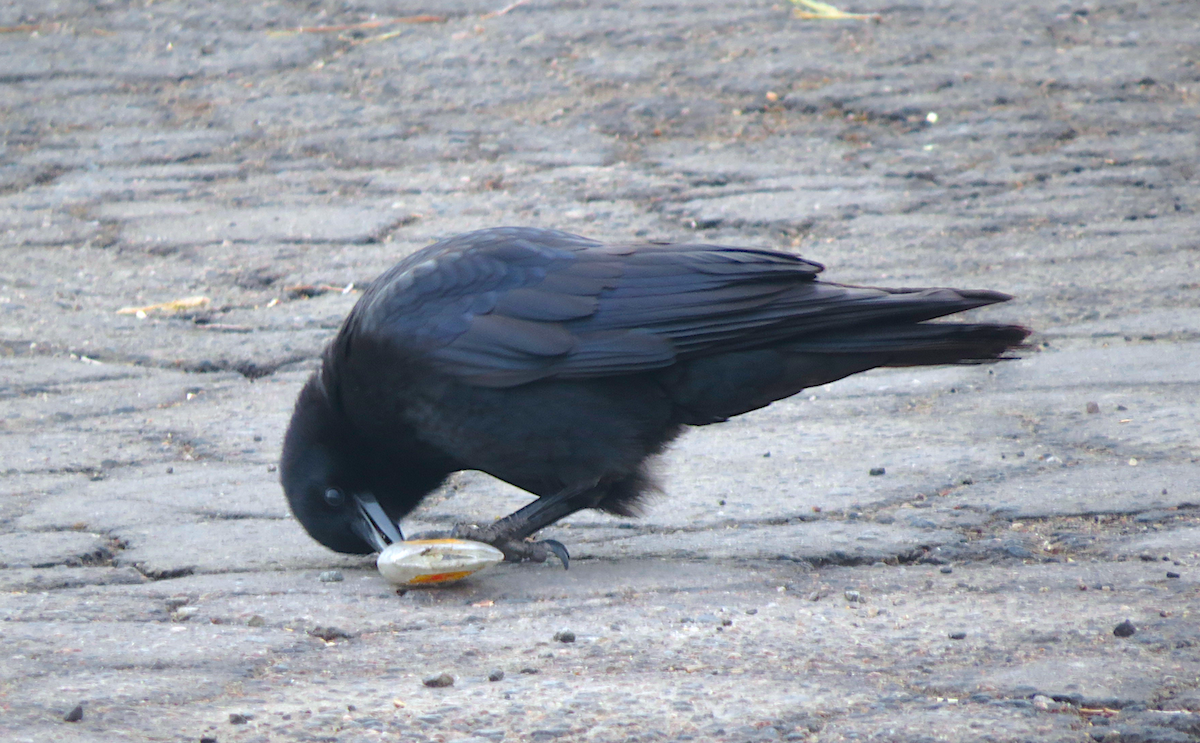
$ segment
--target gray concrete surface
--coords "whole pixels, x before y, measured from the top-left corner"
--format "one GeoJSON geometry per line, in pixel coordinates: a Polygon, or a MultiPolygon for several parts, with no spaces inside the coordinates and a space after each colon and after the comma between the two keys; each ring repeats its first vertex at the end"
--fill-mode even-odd
{"type": "MultiPolygon", "coordinates": [[[[503,0],[277,2],[19,0],[0,6],[0,731],[4,741],[844,741],[1200,741],[1200,180],[1200,6],[1192,0],[846,3],[879,21],[802,21],[771,2],[528,2],[497,16],[503,0]],[[313,544],[289,517],[273,471],[293,396],[357,291],[398,258],[444,235],[496,224],[550,225],[604,239],[701,240],[799,250],[842,282],[996,288],[1020,298],[980,316],[1034,326],[1037,346],[1024,360],[986,367],[874,372],[687,435],[661,462],[666,491],[639,521],[582,514],[551,530],[577,557],[568,573],[547,565],[504,565],[452,588],[395,594],[364,561],[334,555],[313,544]],[[197,296],[209,304],[136,316],[117,310],[197,296]],[[416,13],[445,16],[441,22],[348,26],[416,13]],[[454,686],[427,689],[423,677],[451,673],[454,686]],[[1112,634],[1128,618],[1136,634],[1112,634]]],[[[408,528],[499,516],[522,502],[522,493],[477,475],[462,475],[430,501],[408,528]]]]}

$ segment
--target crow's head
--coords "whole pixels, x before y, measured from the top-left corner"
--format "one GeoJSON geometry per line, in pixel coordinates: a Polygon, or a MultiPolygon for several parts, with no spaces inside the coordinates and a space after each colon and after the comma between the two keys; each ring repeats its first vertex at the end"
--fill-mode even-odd
{"type": "Polygon", "coordinates": [[[319,374],[314,374],[300,393],[285,439],[280,466],[281,483],[293,513],[311,537],[331,549],[341,553],[366,554],[381,550],[389,544],[403,539],[395,519],[380,506],[367,479],[374,468],[358,439],[334,408],[319,374]]]}

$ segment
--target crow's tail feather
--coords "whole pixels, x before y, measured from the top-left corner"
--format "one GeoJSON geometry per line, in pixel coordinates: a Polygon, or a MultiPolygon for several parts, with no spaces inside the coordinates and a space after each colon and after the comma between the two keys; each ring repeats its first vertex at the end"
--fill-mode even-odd
{"type": "Polygon", "coordinates": [[[880,326],[867,330],[825,334],[805,338],[791,345],[796,351],[821,354],[868,354],[876,358],[872,366],[900,367],[951,364],[974,364],[1014,358],[1006,355],[1010,351],[1026,348],[1024,342],[1031,331],[1023,326],[990,324],[915,323],[880,326]]]}
{"type": "Polygon", "coordinates": [[[866,329],[843,329],[796,339],[785,344],[697,359],[671,368],[661,379],[676,404],[679,422],[689,425],[703,425],[724,420],[792,395],[804,389],[823,385],[872,368],[987,363],[1014,357],[1005,354],[1022,348],[1030,330],[1013,324],[893,323],[866,329]]]}

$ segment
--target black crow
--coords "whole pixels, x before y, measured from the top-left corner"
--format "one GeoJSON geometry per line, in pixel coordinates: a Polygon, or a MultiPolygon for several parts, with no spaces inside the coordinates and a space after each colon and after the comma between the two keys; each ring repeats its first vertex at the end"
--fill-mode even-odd
{"type": "Polygon", "coordinates": [[[559,231],[529,228],[495,228],[453,236],[412,254],[374,281],[354,307],[298,398],[283,448],[280,479],[294,515],[314,539],[337,552],[366,554],[403,538],[397,523],[456,470],[480,470],[539,496],[536,501],[487,526],[458,525],[453,535],[493,543],[511,560],[542,560],[555,553],[567,564],[566,550],[554,540],[530,541],[535,532],[578,510],[592,508],[619,515],[637,514],[639,498],[655,487],[645,465],[686,427],[720,422],[800,392],[871,368],[983,362],[1002,358],[1030,333],[1018,325],[929,323],[934,318],[1010,299],[990,290],[859,288],[816,280],[823,266],[792,254],[703,244],[607,244],[559,231]]]}

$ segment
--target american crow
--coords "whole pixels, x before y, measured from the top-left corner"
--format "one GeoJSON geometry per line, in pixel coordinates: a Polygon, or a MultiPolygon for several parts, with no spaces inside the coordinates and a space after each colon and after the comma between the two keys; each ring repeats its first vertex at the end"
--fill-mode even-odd
{"type": "Polygon", "coordinates": [[[842,285],[816,280],[823,266],[783,252],[699,244],[606,244],[555,230],[498,227],[451,237],[412,254],[374,281],[355,306],[298,398],[282,451],[281,480],[293,513],[312,537],[335,551],[366,554],[403,538],[397,523],[456,470],[478,469],[539,496],[537,500],[486,527],[459,525],[453,535],[490,542],[512,560],[544,560],[553,553],[567,563],[567,552],[558,542],[529,540],[539,529],[583,508],[633,516],[641,496],[655,487],[644,465],[687,427],[720,422],[783,398],[871,368],[991,361],[1020,346],[1030,331],[1015,325],[929,323],[931,319],[1010,299],[998,292],[948,289],[885,289],[842,285]]]}

